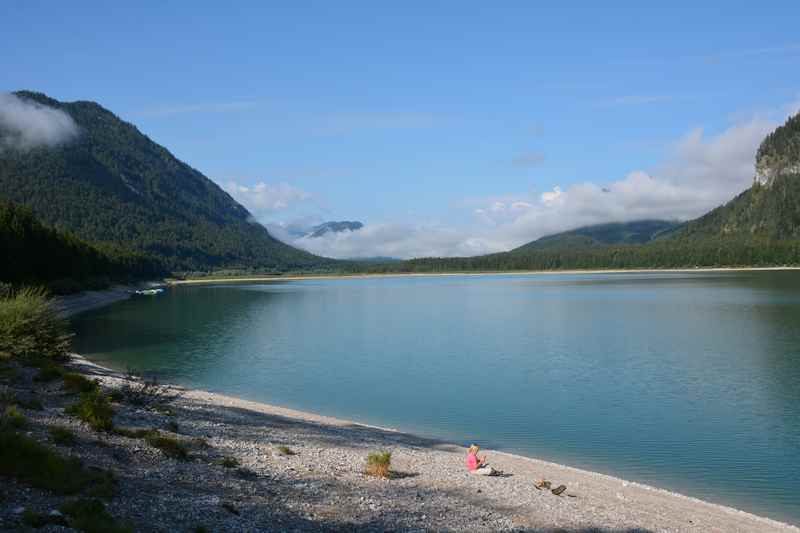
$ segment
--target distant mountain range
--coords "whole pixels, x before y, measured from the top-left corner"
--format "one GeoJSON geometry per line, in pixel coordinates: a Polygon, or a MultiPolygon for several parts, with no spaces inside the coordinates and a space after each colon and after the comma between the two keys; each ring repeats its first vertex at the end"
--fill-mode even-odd
{"type": "Polygon", "coordinates": [[[65,112],[77,125],[79,133],[73,141],[58,146],[0,150],[0,197],[30,207],[39,219],[51,226],[70,231],[88,241],[118,245],[159,258],[169,270],[188,271],[230,269],[270,271],[327,268],[336,263],[290,246],[273,238],[264,227],[256,223],[250,213],[207,177],[176,158],[165,148],[153,142],[133,125],[123,121],[97,103],[84,101],[64,103],[38,93],[23,91],[14,94],[19,98],[36,106],[45,106],[65,112]]]}
{"type": "Polygon", "coordinates": [[[572,250],[622,244],[645,244],[670,233],[677,228],[681,226],[680,222],[657,220],[642,220],[624,223],[612,223],[588,226],[543,237],[512,250],[513,252],[522,253],[529,251],[538,251],[572,250]]]}
{"type": "MultiPolygon", "coordinates": [[[[130,272],[282,272],[291,271],[388,272],[594,268],[658,268],[669,267],[800,264],[800,114],[767,136],[758,150],[753,186],[724,205],[695,220],[684,223],[659,220],[646,220],[588,226],[544,237],[507,252],[464,258],[425,258],[402,261],[379,257],[362,260],[340,261],[319,257],[277,240],[220,187],[100,105],[84,101],[63,103],[38,93],[17,92],[16,97],[31,105],[62,112],[77,125],[78,135],[68,143],[46,146],[26,146],[19,132],[0,132],[0,199],[27,206],[39,221],[58,232],[50,233],[27,213],[7,204],[1,233],[7,250],[21,250],[27,246],[58,246],[78,264],[91,265],[95,274],[130,272]],[[11,226],[21,220],[30,231],[11,226]]],[[[321,238],[331,233],[362,230],[363,224],[357,221],[331,221],[309,227],[280,226],[290,241],[321,238]]],[[[61,270],[44,268],[41,253],[29,259],[50,276],[62,276],[61,270]]],[[[15,279],[25,274],[14,269],[15,279]]]]}

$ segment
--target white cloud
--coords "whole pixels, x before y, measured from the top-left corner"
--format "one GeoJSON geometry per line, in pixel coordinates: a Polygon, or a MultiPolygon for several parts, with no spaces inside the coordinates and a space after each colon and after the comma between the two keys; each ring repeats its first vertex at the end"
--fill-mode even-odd
{"type": "Polygon", "coordinates": [[[292,244],[326,256],[343,258],[348,257],[388,256],[404,258],[428,256],[465,256],[508,250],[543,236],[587,225],[647,219],[684,220],[694,218],[727,201],[751,185],[754,173],[754,155],[763,137],[777,125],[773,122],[758,118],[733,125],[718,135],[708,136],[700,129],[691,130],[671,146],[665,161],[651,170],[636,170],[615,181],[600,184],[588,181],[537,193],[486,198],[482,205],[472,208],[476,223],[469,227],[447,227],[440,224],[421,225],[389,224],[368,225],[358,231],[326,235],[320,238],[292,240],[292,244]]]}
{"type": "Polygon", "coordinates": [[[300,189],[286,183],[268,184],[262,181],[254,185],[242,185],[232,181],[228,181],[223,188],[237,201],[243,205],[259,219],[276,212],[283,211],[302,203],[312,201],[312,195],[300,189]]]}
{"type": "Polygon", "coordinates": [[[78,135],[79,130],[72,118],[65,112],[27,99],[21,98],[11,93],[0,93],[0,149],[9,149],[26,150],[42,146],[56,146],[73,139],[78,135]]]}

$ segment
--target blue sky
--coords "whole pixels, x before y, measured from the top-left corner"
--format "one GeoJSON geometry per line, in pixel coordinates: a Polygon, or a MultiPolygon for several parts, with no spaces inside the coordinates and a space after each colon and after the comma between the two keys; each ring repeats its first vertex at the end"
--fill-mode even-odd
{"type": "Polygon", "coordinates": [[[3,74],[0,90],[35,89],[61,100],[96,100],[229,190],[278,235],[284,223],[356,218],[367,224],[357,235],[332,236],[326,241],[295,243],[329,255],[455,255],[505,249],[548,233],[581,224],[653,216],[676,218],[694,217],[748,186],[753,152],[762,134],[784,120],[800,101],[800,3],[788,1],[759,6],[752,2],[560,2],[556,3],[366,2],[205,3],[144,2],[129,6],[86,2],[77,4],[26,2],[5,2],[0,23],[3,74]]]}

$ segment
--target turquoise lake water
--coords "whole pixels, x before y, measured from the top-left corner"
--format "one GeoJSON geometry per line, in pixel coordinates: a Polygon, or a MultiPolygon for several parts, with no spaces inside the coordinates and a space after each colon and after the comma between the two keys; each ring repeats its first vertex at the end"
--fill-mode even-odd
{"type": "Polygon", "coordinates": [[[507,275],[311,280],[262,284],[172,288],[159,297],[139,297],[76,316],[76,351],[115,368],[137,368],[165,380],[251,399],[519,453],[639,481],[790,522],[800,524],[800,272],[743,272],[574,275],[507,275]]]}

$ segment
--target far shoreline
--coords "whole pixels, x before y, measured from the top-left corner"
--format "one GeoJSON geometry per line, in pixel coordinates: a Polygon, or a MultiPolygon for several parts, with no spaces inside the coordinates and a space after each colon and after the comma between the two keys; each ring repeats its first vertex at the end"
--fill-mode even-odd
{"type": "Polygon", "coordinates": [[[689,268],[647,269],[604,269],[582,270],[578,269],[564,270],[493,271],[418,272],[346,274],[313,274],[246,276],[240,276],[179,279],[165,279],[165,283],[170,286],[235,283],[318,280],[357,279],[418,277],[442,277],[465,276],[474,277],[504,275],[522,276],[529,275],[627,274],[665,273],[765,272],[786,271],[800,271],[800,266],[775,266],[773,267],[711,267],[689,268]]]}

